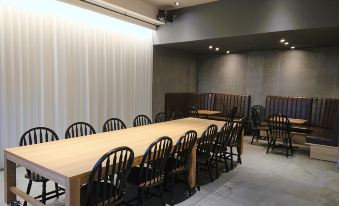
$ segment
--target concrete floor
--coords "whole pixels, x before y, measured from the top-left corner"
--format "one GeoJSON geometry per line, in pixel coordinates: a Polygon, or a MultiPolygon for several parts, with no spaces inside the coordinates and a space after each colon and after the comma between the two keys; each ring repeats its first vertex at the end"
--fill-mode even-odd
{"type": "MultiPolygon", "coordinates": [[[[201,191],[196,193],[191,197],[187,199],[183,196],[184,186],[179,184],[176,190],[176,201],[178,206],[187,206],[191,205],[204,206],[224,205],[237,206],[332,206],[339,206],[339,173],[335,172],[335,165],[334,163],[309,159],[306,152],[301,152],[292,157],[286,158],[285,156],[277,154],[265,154],[265,144],[257,143],[253,145],[248,144],[250,140],[247,136],[244,148],[243,163],[228,173],[224,173],[214,182],[205,184],[201,187],[201,191]]],[[[23,168],[18,168],[18,178],[17,176],[18,187],[25,191],[28,182],[23,178],[25,171],[23,168]]],[[[0,172],[0,202],[3,203],[3,172],[0,172]]],[[[47,205],[63,205],[64,197],[49,201],[47,205]]],[[[33,184],[32,192],[36,195],[41,191],[41,184],[33,184]]],[[[144,205],[160,205],[160,201],[156,198],[152,198],[144,205]]],[[[203,175],[204,183],[208,180],[207,176],[203,175]]],[[[52,188],[53,184],[49,184],[49,188],[52,188]]]]}

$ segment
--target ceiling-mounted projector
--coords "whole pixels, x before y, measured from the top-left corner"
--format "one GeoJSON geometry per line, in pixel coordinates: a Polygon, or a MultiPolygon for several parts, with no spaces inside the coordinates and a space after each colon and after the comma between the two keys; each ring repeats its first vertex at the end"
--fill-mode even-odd
{"type": "Polygon", "coordinates": [[[174,16],[173,12],[169,11],[161,10],[159,10],[159,12],[157,16],[157,20],[158,20],[165,23],[168,22],[173,22],[174,16]]]}

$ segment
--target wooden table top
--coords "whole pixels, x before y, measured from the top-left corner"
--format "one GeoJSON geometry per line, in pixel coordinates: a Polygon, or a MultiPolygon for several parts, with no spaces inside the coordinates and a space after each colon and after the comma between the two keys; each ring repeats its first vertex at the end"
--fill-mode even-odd
{"type": "Polygon", "coordinates": [[[295,124],[302,125],[307,123],[309,121],[305,119],[288,118],[291,124],[295,124]]]}
{"type": "Polygon", "coordinates": [[[187,130],[195,130],[198,134],[199,137],[206,128],[211,124],[216,124],[219,129],[223,126],[224,122],[220,121],[192,118],[186,118],[177,120],[126,129],[117,131],[109,132],[69,139],[64,139],[57,141],[21,147],[18,147],[5,149],[5,152],[27,161],[36,166],[41,167],[58,174],[66,178],[84,176],[90,172],[98,159],[109,150],[121,146],[128,146],[134,151],[136,159],[142,157],[146,149],[153,141],[162,136],[169,136],[173,141],[173,145],[187,130]]]}
{"type": "Polygon", "coordinates": [[[212,115],[219,114],[222,112],[220,111],[205,110],[197,110],[200,115],[212,115]]]}

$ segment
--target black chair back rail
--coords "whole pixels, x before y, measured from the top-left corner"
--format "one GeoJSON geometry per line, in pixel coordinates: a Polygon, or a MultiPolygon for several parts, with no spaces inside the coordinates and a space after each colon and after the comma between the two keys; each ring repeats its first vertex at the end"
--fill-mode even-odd
{"type": "Polygon", "coordinates": [[[136,127],[141,126],[148,125],[152,123],[149,117],[145,115],[139,115],[136,117],[135,118],[133,122],[133,126],[136,127]]]}
{"type": "Polygon", "coordinates": [[[138,186],[149,187],[159,185],[163,182],[165,174],[165,166],[171,150],[172,148],[172,140],[168,137],[161,137],[155,141],[149,146],[144,155],[141,162],[140,167],[140,171],[138,181],[139,179],[138,186]]]}
{"type": "Polygon", "coordinates": [[[19,143],[20,146],[24,146],[29,145],[36,144],[53,141],[59,140],[59,139],[56,133],[51,129],[44,127],[35,127],[25,132],[22,136],[19,143]]]}
{"type": "Polygon", "coordinates": [[[169,118],[167,117],[166,113],[162,112],[161,112],[157,114],[155,118],[155,122],[158,123],[168,121],[169,118]]]}
{"type": "Polygon", "coordinates": [[[185,118],[185,114],[183,112],[179,111],[174,111],[176,112],[173,112],[172,116],[172,120],[175,120],[185,118]]]}
{"type": "Polygon", "coordinates": [[[287,116],[286,115],[278,114],[274,114],[268,117],[267,121],[270,135],[277,138],[285,138],[290,136],[291,125],[287,116]]]}
{"type": "Polygon", "coordinates": [[[112,119],[108,119],[104,124],[103,128],[103,132],[114,131],[118,130],[125,129],[127,128],[125,124],[121,119],[117,118],[110,118],[112,119]]]}
{"type": "Polygon", "coordinates": [[[127,178],[133,163],[134,157],[134,152],[130,148],[126,147],[119,147],[108,152],[99,159],[93,168],[91,173],[89,179],[86,189],[84,205],[88,206],[99,205],[116,205],[120,203],[123,199],[125,195],[126,184],[127,178]]]}
{"type": "Polygon", "coordinates": [[[197,139],[197,132],[193,130],[189,130],[191,131],[187,131],[184,135],[180,137],[175,146],[170,156],[170,168],[171,170],[175,170],[180,169],[181,171],[184,170],[188,170],[189,166],[189,159],[191,155],[191,153],[197,139]]]}
{"type": "Polygon", "coordinates": [[[201,136],[201,137],[198,141],[197,152],[210,156],[213,149],[215,139],[218,131],[218,127],[216,125],[212,124],[213,125],[208,126],[201,136]]]}
{"type": "Polygon", "coordinates": [[[71,138],[85,136],[89,135],[96,134],[94,127],[88,123],[84,122],[76,122],[71,125],[66,129],[65,136],[66,139],[71,138]]]}

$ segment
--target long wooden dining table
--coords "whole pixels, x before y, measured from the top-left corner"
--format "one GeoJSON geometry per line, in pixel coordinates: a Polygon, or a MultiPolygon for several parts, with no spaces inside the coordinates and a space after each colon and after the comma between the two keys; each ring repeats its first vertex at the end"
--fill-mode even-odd
{"type": "MultiPolygon", "coordinates": [[[[164,136],[168,136],[172,139],[174,144],[187,130],[195,130],[198,134],[198,138],[210,124],[216,124],[219,129],[223,126],[224,122],[220,121],[192,118],[187,118],[126,129],[117,131],[109,132],[69,139],[64,139],[57,141],[21,147],[9,148],[4,150],[5,168],[4,167],[5,181],[4,187],[5,201],[8,204],[13,201],[19,196],[33,205],[43,205],[43,204],[16,187],[16,166],[20,165],[57,183],[65,187],[65,206],[80,206],[80,191],[81,185],[87,182],[91,171],[97,160],[104,154],[111,149],[121,146],[128,146],[134,151],[135,155],[134,165],[139,164],[147,147],[158,138],[164,136]]],[[[196,171],[196,151],[194,147],[192,151],[189,178],[189,182],[192,189],[195,185],[196,171]]]]}

